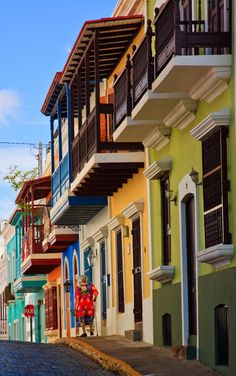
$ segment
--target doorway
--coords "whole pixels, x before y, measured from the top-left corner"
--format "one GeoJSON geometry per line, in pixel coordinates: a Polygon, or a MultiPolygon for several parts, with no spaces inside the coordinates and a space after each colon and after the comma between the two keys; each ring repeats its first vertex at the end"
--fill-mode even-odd
{"type": "MultiPolygon", "coordinates": [[[[66,318],[66,333],[67,337],[70,337],[70,292],[66,292],[65,295],[65,300],[66,318]]],[[[65,261],[65,281],[69,280],[69,273],[68,266],[68,262],[65,261]]]]}
{"type": "Polygon", "coordinates": [[[194,196],[192,195],[188,197],[188,198],[185,204],[186,216],[186,256],[187,278],[187,286],[188,308],[188,319],[189,333],[189,337],[196,336],[197,332],[197,319],[196,296],[196,266],[195,253],[196,255],[195,246],[195,207],[194,196]]]}
{"type": "Polygon", "coordinates": [[[142,322],[142,279],[141,256],[141,247],[140,224],[140,218],[138,218],[132,221],[132,232],[133,254],[133,271],[132,269],[133,277],[134,300],[134,321],[135,323],[140,322],[142,322]]]}
{"type": "Polygon", "coordinates": [[[106,258],[105,245],[105,241],[103,240],[100,244],[101,262],[101,282],[102,300],[102,320],[106,320],[107,318],[107,290],[106,271],[106,258]]]}

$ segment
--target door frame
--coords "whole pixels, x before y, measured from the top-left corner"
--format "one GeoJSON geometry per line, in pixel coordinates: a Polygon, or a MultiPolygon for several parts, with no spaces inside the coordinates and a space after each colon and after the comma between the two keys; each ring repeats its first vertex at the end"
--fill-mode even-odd
{"type": "MultiPolygon", "coordinates": [[[[198,208],[199,204],[197,188],[196,184],[192,180],[189,174],[186,174],[182,179],[179,184],[178,188],[179,196],[178,194],[179,210],[180,236],[180,251],[181,273],[181,300],[182,322],[182,345],[188,345],[189,330],[188,309],[188,285],[182,282],[187,280],[187,250],[186,227],[186,202],[191,194],[194,198],[194,210],[195,242],[195,254],[199,253],[199,219],[198,208]]],[[[198,287],[198,274],[199,276],[197,258],[195,258],[196,278],[196,328],[197,332],[196,351],[196,358],[199,359],[199,310],[198,287]]]]}
{"type": "MultiPolygon", "coordinates": [[[[142,293],[141,291],[142,299],[142,323],[143,321],[143,299],[144,283],[143,276],[144,278],[143,267],[143,233],[142,212],[137,212],[137,213],[133,215],[129,218],[131,222],[131,230],[133,229],[133,221],[139,219],[140,223],[140,249],[141,263],[140,268],[141,266],[141,285],[142,293]]],[[[133,257],[134,257],[133,250],[133,235],[131,231],[131,237],[132,255],[132,269],[134,268],[133,257]]],[[[133,290],[132,288],[133,300],[133,307],[134,305],[134,276],[132,273],[132,282],[133,290]]],[[[135,326],[135,320],[133,317],[134,324],[135,326]]]]}

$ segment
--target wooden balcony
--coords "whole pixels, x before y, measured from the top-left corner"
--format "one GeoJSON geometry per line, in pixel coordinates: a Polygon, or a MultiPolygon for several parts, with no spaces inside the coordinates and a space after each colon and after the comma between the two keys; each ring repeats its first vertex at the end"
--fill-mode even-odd
{"type": "MultiPolygon", "coordinates": [[[[205,31],[205,21],[199,16],[197,20],[185,20],[180,18],[181,1],[177,0],[169,0],[160,10],[156,9],[156,16],[154,22],[156,33],[152,33],[151,22],[148,23],[146,36],[138,47],[134,49],[132,57],[127,56],[126,68],[115,82],[114,140],[118,142],[128,141],[133,142],[143,142],[148,135],[156,129],[176,126],[183,130],[194,118],[198,100],[204,100],[210,103],[226,89],[230,78],[232,61],[231,52],[231,26],[229,21],[228,31],[222,31],[219,24],[218,29],[211,27],[205,31]],[[152,38],[155,34],[155,56],[152,56],[152,38]]],[[[229,19],[231,12],[229,8],[229,19]]]]}
{"type": "Polygon", "coordinates": [[[68,227],[69,226],[64,226],[52,225],[50,218],[50,217],[45,215],[44,218],[44,239],[42,243],[43,252],[51,253],[58,252],[62,252],[66,250],[69,245],[77,241],[78,241],[78,231],[73,230],[68,227]]]}
{"type": "Polygon", "coordinates": [[[27,231],[23,237],[22,242],[22,260],[21,269],[22,273],[27,274],[46,274],[48,273],[61,264],[61,260],[60,253],[51,255],[45,255],[43,252],[43,245],[42,245],[44,238],[44,229],[43,225],[37,225],[33,224],[35,225],[30,226],[27,231]]]}
{"type": "Polygon", "coordinates": [[[100,103],[100,105],[94,108],[83,125],[73,143],[73,156],[72,160],[73,172],[73,181],[71,185],[71,190],[75,195],[84,196],[110,196],[120,188],[133,174],[138,172],[138,169],[144,167],[144,158],[143,147],[141,143],[130,142],[117,143],[113,142],[110,136],[113,125],[112,121],[113,107],[112,103],[100,103]]]}
{"type": "Polygon", "coordinates": [[[13,289],[14,293],[34,293],[39,292],[40,289],[42,289],[42,286],[47,283],[47,276],[45,275],[25,275],[21,273],[21,275],[14,281],[13,285],[13,289]]]}

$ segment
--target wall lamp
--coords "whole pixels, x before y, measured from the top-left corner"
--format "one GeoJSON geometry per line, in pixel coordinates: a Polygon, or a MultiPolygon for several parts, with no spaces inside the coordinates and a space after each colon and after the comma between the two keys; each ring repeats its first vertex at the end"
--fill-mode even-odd
{"type": "Polygon", "coordinates": [[[95,266],[97,255],[95,251],[94,253],[94,251],[91,247],[88,257],[88,263],[90,267],[91,267],[95,266]]]}
{"type": "Polygon", "coordinates": [[[172,199],[173,191],[174,190],[165,190],[165,194],[166,198],[168,201],[169,202],[174,202],[175,206],[177,205],[177,195],[175,195],[172,199]]]}
{"type": "Polygon", "coordinates": [[[192,166],[192,169],[189,175],[191,178],[194,184],[195,183],[197,185],[202,185],[202,182],[198,183],[199,179],[199,174],[192,166]]]}

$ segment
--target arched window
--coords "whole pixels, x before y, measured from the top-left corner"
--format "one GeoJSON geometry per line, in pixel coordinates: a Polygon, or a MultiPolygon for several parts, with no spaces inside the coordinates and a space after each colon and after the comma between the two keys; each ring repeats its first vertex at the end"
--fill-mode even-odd
{"type": "Polygon", "coordinates": [[[227,366],[229,363],[229,348],[228,327],[228,308],[226,305],[222,304],[215,307],[215,361],[216,365],[223,365],[227,366]]]}
{"type": "Polygon", "coordinates": [[[162,323],[163,341],[163,346],[172,346],[172,336],[171,331],[172,333],[171,322],[171,316],[169,313],[165,313],[162,317],[162,323]]]}

